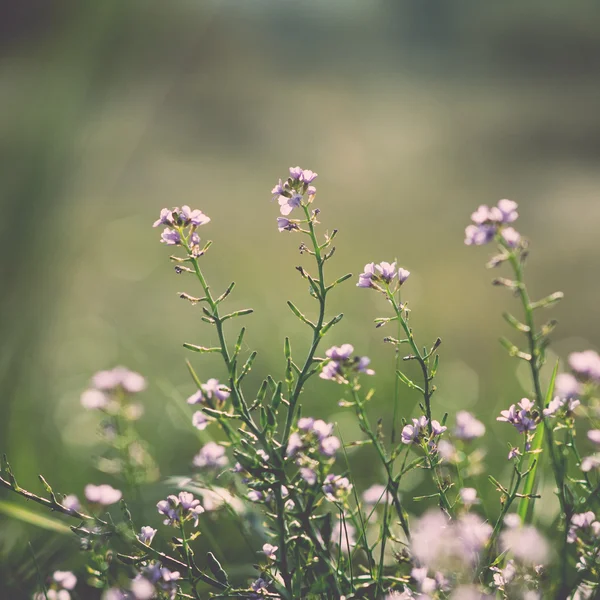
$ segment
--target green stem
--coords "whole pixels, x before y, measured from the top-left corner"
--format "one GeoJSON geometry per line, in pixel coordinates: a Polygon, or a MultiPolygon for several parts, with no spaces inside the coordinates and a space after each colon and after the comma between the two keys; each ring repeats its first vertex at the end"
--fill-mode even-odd
{"type": "MultiPolygon", "coordinates": [[[[188,567],[190,575],[193,572],[191,555],[190,550],[186,536],[184,520],[181,515],[179,521],[182,538],[182,544],[188,567]]],[[[190,576],[190,583],[194,596],[195,600],[200,600],[200,597],[197,591],[193,577],[190,576]]]]}

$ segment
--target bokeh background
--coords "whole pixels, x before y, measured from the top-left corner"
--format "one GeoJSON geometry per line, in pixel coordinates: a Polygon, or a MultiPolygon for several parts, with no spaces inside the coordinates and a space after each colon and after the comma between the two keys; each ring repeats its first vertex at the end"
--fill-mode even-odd
{"type": "MultiPolygon", "coordinates": [[[[323,227],[340,229],[330,277],[359,272],[365,262],[394,259],[412,272],[405,294],[413,309],[413,325],[422,344],[443,338],[435,411],[471,410],[488,424],[486,468],[499,478],[506,477],[507,426],[493,421],[500,410],[530,391],[526,368],[507,357],[496,338],[511,333],[500,314],[519,307],[507,291],[489,286],[492,275],[483,268],[489,250],[464,247],[463,230],[475,206],[507,197],[520,202],[519,230],[532,240],[528,279],[535,297],[561,289],[567,299],[550,314],[561,322],[554,335],[553,356],[564,359],[571,350],[600,347],[598,308],[600,293],[600,111],[600,4],[556,1],[511,2],[251,0],[149,2],[145,0],[88,2],[25,0],[0,6],[0,276],[0,451],[8,453],[21,484],[41,492],[35,475],[42,472],[57,490],[80,494],[87,481],[116,483],[91,465],[99,449],[98,418],[80,408],[79,396],[94,371],[122,363],[149,377],[141,434],[151,442],[162,474],[187,474],[200,441],[180,407],[193,388],[183,361],[190,357],[203,378],[224,376],[218,361],[186,354],[182,341],[210,345],[213,333],[199,318],[199,309],[177,298],[177,291],[197,293],[192,280],[175,275],[152,224],[161,207],[189,203],[213,218],[202,234],[216,242],[203,263],[214,290],[237,281],[231,307],[254,307],[246,342],[260,352],[248,385],[257,385],[266,373],[283,374],[282,341],[288,333],[297,353],[307,347],[308,335],[284,304],[289,297],[310,315],[316,310],[294,266],[310,262],[298,253],[299,237],[277,233],[270,189],[292,164],[315,170],[323,227]]],[[[24,503],[0,490],[0,597],[25,598],[37,581],[32,553],[42,571],[80,561],[73,536],[6,516],[24,503]]],[[[350,342],[371,358],[378,374],[371,416],[390,421],[393,385],[392,352],[371,322],[387,310],[378,295],[347,283],[335,293],[331,311],[347,315],[329,336],[332,343],[350,342]]],[[[303,397],[304,412],[336,420],[346,441],[361,437],[350,416],[337,407],[338,387],[316,381],[303,397]]],[[[243,569],[256,558],[217,522],[224,560],[243,569]]],[[[351,454],[361,488],[381,480],[366,449],[351,454]]],[[[149,507],[166,494],[161,481],[144,492],[149,507]]],[[[410,417],[418,398],[403,391],[402,416],[410,417]]],[[[482,485],[487,508],[497,510],[495,491],[482,485]]],[[[407,493],[425,490],[417,477],[406,482],[407,493]]],[[[551,500],[541,513],[552,515],[551,500]]]]}

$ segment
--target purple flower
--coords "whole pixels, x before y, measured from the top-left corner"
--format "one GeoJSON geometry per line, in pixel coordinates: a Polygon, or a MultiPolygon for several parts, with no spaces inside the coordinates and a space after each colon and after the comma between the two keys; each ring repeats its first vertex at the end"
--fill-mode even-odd
{"type": "Polygon", "coordinates": [[[408,424],[404,427],[401,433],[401,442],[407,444],[418,443],[421,435],[424,431],[427,426],[428,422],[427,418],[424,416],[420,416],[422,417],[412,419],[413,423],[412,425],[408,424]]]}
{"type": "Polygon", "coordinates": [[[600,429],[594,429],[596,430],[591,430],[587,432],[587,436],[590,441],[596,444],[600,444],[600,429]]]}
{"type": "Polygon", "coordinates": [[[501,235],[507,245],[511,248],[515,248],[519,245],[521,238],[520,234],[512,227],[508,227],[501,230],[501,235]]]}
{"type": "Polygon", "coordinates": [[[295,180],[299,180],[302,178],[303,170],[301,167],[297,166],[295,167],[290,167],[289,169],[290,177],[295,180]]]}
{"type": "Polygon", "coordinates": [[[483,224],[481,225],[470,225],[465,228],[465,239],[464,243],[467,245],[484,245],[490,242],[494,237],[496,231],[494,226],[483,224]]]}
{"type": "Polygon", "coordinates": [[[475,488],[463,488],[459,490],[459,494],[461,501],[466,507],[470,507],[475,504],[479,503],[477,496],[477,492],[475,488]]]}
{"type": "Polygon", "coordinates": [[[375,263],[367,263],[364,268],[364,272],[359,275],[359,282],[357,283],[357,287],[362,287],[366,288],[373,287],[373,282],[372,280],[375,274],[375,263]]]}
{"type": "Polygon", "coordinates": [[[583,352],[578,352],[572,353],[569,357],[569,363],[574,372],[582,378],[591,380],[597,383],[600,382],[600,355],[596,352],[592,350],[588,350],[583,352]]]}
{"type": "Polygon", "coordinates": [[[298,230],[298,225],[294,222],[284,217],[277,217],[277,226],[279,232],[298,230]]]}
{"type": "Polygon", "coordinates": [[[529,526],[522,526],[510,527],[501,534],[500,541],[501,547],[504,552],[510,552],[517,562],[532,565],[538,565],[546,563],[549,553],[548,543],[534,527],[529,526]]]}
{"type": "Polygon", "coordinates": [[[207,216],[199,209],[193,210],[188,206],[184,204],[178,214],[179,218],[180,218],[185,226],[190,225],[197,227],[210,222],[211,219],[207,216]]]}
{"type": "Polygon", "coordinates": [[[558,396],[548,403],[548,407],[543,409],[543,415],[547,417],[553,416],[560,411],[564,409],[564,413],[568,415],[572,414],[575,409],[580,405],[580,400],[572,398],[570,399],[564,399],[558,396]]]}
{"type": "Polygon", "coordinates": [[[181,235],[177,230],[171,229],[167,227],[163,231],[161,235],[161,242],[167,245],[177,245],[181,244],[181,235]]]}
{"type": "Polygon", "coordinates": [[[196,467],[203,468],[213,468],[225,466],[228,462],[228,459],[225,453],[226,452],[224,447],[214,442],[209,442],[203,446],[199,452],[194,458],[193,463],[196,467]]]}
{"type": "Polygon", "coordinates": [[[501,416],[497,417],[497,421],[507,422],[513,425],[519,433],[525,433],[525,432],[536,429],[536,424],[529,412],[534,407],[533,402],[526,398],[523,398],[519,404],[519,408],[512,404],[509,409],[501,411],[501,416]]]}
{"type": "Polygon", "coordinates": [[[518,204],[515,202],[507,199],[503,199],[498,202],[496,207],[492,208],[490,212],[490,216],[491,220],[504,224],[512,223],[518,218],[518,214],[517,210],[518,204]]]}
{"type": "Polygon", "coordinates": [[[400,284],[402,284],[407,280],[410,275],[410,271],[407,270],[403,268],[399,268],[398,271],[398,279],[400,284]]]}
{"type": "Polygon", "coordinates": [[[85,495],[87,500],[92,503],[106,506],[111,505],[119,501],[122,497],[122,492],[106,484],[104,484],[97,486],[89,483],[85,488],[85,495]]]}
{"type": "Polygon", "coordinates": [[[391,495],[387,490],[386,486],[379,484],[374,484],[363,492],[362,497],[363,502],[367,505],[371,506],[375,506],[381,502],[385,503],[389,503],[391,500],[391,495]]]}
{"type": "Polygon", "coordinates": [[[64,590],[73,590],[77,583],[77,578],[72,572],[68,571],[60,571],[58,570],[53,573],[52,579],[64,590]]]}
{"type": "Polygon", "coordinates": [[[166,500],[158,501],[157,506],[158,512],[167,518],[162,523],[179,528],[181,521],[194,520],[194,526],[198,526],[199,515],[205,512],[198,499],[194,498],[192,493],[181,491],[178,496],[173,495],[169,495],[166,500]]]}
{"type": "Polygon", "coordinates": [[[580,467],[583,472],[588,472],[594,469],[600,469],[600,454],[596,454],[583,458],[580,467]]]}
{"type": "Polygon", "coordinates": [[[205,429],[210,424],[211,420],[201,411],[196,411],[192,417],[192,423],[194,427],[201,431],[205,429]]]}
{"type": "Polygon", "coordinates": [[[478,420],[470,413],[466,411],[459,411],[456,415],[456,427],[453,435],[459,439],[469,441],[482,436],[485,434],[485,427],[483,423],[478,420]]]}
{"type": "Polygon", "coordinates": [[[303,419],[299,419],[298,424],[299,428],[310,431],[315,435],[317,439],[322,440],[327,437],[331,435],[334,427],[332,423],[327,423],[320,419],[314,420],[309,418],[308,420],[311,421],[310,426],[303,422],[303,419]]]}
{"type": "Polygon", "coordinates": [[[276,553],[278,549],[278,547],[268,543],[265,543],[262,548],[262,550],[265,555],[269,560],[274,561],[277,559],[276,553]]]}
{"type": "Polygon", "coordinates": [[[381,262],[375,266],[375,267],[379,273],[379,278],[389,284],[396,275],[396,263],[381,262]]]}
{"type": "Polygon", "coordinates": [[[592,533],[594,538],[600,536],[600,523],[596,519],[595,513],[591,511],[587,511],[586,513],[578,513],[573,515],[571,519],[570,528],[567,535],[567,543],[575,543],[578,539],[580,534],[592,533]]]}
{"type": "Polygon", "coordinates": [[[437,420],[433,420],[431,421],[432,429],[432,433],[437,436],[442,434],[443,433],[447,430],[447,426],[442,426],[437,420]]]}
{"type": "Polygon", "coordinates": [[[335,346],[329,348],[326,352],[326,356],[331,359],[337,361],[348,359],[354,351],[354,347],[350,344],[346,343],[339,347],[335,346]]]}
{"type": "Polygon", "coordinates": [[[140,533],[137,534],[137,538],[143,543],[149,546],[152,542],[157,530],[151,527],[147,526],[142,526],[140,533]]]}
{"type": "Polygon", "coordinates": [[[507,456],[508,460],[512,460],[517,458],[517,457],[521,455],[520,450],[516,447],[511,447],[507,456]]]}
{"type": "Polygon", "coordinates": [[[310,170],[302,170],[301,177],[300,177],[302,181],[306,184],[310,184],[311,183],[316,179],[318,175],[317,173],[310,170]]]}
{"type": "Polygon", "coordinates": [[[288,445],[286,451],[286,456],[290,457],[294,456],[299,450],[303,448],[304,443],[300,435],[296,431],[289,436],[288,445]]]}
{"type": "Polygon", "coordinates": [[[331,361],[324,365],[319,377],[326,380],[335,380],[341,377],[341,371],[339,363],[335,361],[331,361]]]}
{"type": "Polygon", "coordinates": [[[376,371],[367,367],[371,362],[369,358],[365,356],[359,358],[356,364],[356,369],[359,373],[363,373],[369,375],[374,375],[376,371]]]}
{"type": "Polygon", "coordinates": [[[312,486],[316,484],[318,479],[317,474],[315,470],[307,467],[303,467],[299,469],[301,478],[309,485],[312,486]]]}
{"type": "Polygon", "coordinates": [[[293,210],[295,208],[301,205],[303,197],[299,192],[293,192],[290,198],[283,196],[279,196],[278,200],[280,207],[280,213],[284,216],[289,215],[293,210]]]}
{"type": "Polygon", "coordinates": [[[319,448],[320,453],[324,456],[330,458],[334,457],[341,444],[338,438],[334,436],[329,436],[320,441],[319,448]]]}
{"type": "Polygon", "coordinates": [[[117,366],[111,370],[100,371],[93,376],[92,381],[93,388],[103,391],[115,391],[118,387],[129,393],[137,393],[143,391],[146,387],[146,381],[143,376],[126,368],[121,366],[117,366]]]}
{"type": "Polygon", "coordinates": [[[102,391],[95,389],[88,389],[81,394],[80,401],[83,407],[89,410],[105,410],[110,405],[109,399],[102,391]]]}
{"type": "Polygon", "coordinates": [[[336,502],[341,501],[347,497],[353,487],[348,478],[332,474],[328,474],[323,483],[322,489],[327,499],[332,502],[336,502]]]}
{"type": "Polygon", "coordinates": [[[163,208],[161,211],[159,219],[154,222],[153,227],[155,228],[161,225],[165,225],[169,226],[173,224],[173,218],[171,209],[163,208]]]}
{"type": "Polygon", "coordinates": [[[487,205],[480,205],[476,211],[472,213],[471,218],[472,222],[477,225],[481,225],[487,222],[492,220],[492,213],[487,205]]]}
{"type": "Polygon", "coordinates": [[[79,500],[76,495],[71,494],[64,497],[62,502],[62,506],[71,511],[79,512],[81,505],[79,500]]]}
{"type": "Polygon", "coordinates": [[[202,390],[197,390],[196,392],[189,397],[188,396],[187,403],[190,404],[196,404],[203,403],[204,401],[204,396],[202,390]]]}
{"type": "Polygon", "coordinates": [[[282,196],[284,192],[284,188],[282,184],[282,180],[280,178],[278,184],[277,183],[271,191],[272,195],[272,201],[278,199],[281,194],[282,196]]]}
{"type": "Polygon", "coordinates": [[[555,386],[555,393],[562,399],[569,399],[578,397],[582,391],[582,386],[572,374],[561,373],[556,377],[555,386]]]}

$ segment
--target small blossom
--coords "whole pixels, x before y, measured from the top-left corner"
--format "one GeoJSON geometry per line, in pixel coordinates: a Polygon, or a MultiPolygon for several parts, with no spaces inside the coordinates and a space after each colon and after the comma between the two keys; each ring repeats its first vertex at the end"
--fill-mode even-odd
{"type": "Polygon", "coordinates": [[[506,227],[501,230],[501,235],[507,245],[511,248],[515,248],[519,245],[521,238],[520,234],[512,227],[506,227]]]}
{"type": "Polygon", "coordinates": [[[496,207],[492,208],[490,212],[490,216],[491,220],[504,224],[511,223],[515,221],[518,217],[517,206],[519,205],[515,202],[507,199],[503,199],[498,202],[496,207]]]}
{"type": "Polygon", "coordinates": [[[277,226],[279,232],[298,230],[298,225],[294,222],[284,217],[277,217],[277,226]]]}
{"type": "Polygon", "coordinates": [[[89,410],[103,410],[107,408],[110,403],[109,399],[102,391],[95,389],[88,389],[81,394],[80,401],[83,407],[89,410]]]}
{"type": "Polygon", "coordinates": [[[200,210],[192,210],[188,205],[184,205],[178,213],[179,217],[185,226],[190,225],[195,227],[203,225],[211,221],[211,219],[207,216],[200,210]]]}
{"type": "Polygon", "coordinates": [[[92,379],[92,386],[98,390],[109,392],[113,392],[120,388],[124,391],[130,393],[137,393],[143,391],[146,387],[146,381],[143,376],[122,366],[118,366],[110,370],[101,371],[95,374],[92,379]]]}
{"type": "Polygon", "coordinates": [[[501,534],[500,539],[502,550],[506,552],[510,552],[516,561],[531,565],[538,565],[546,563],[549,555],[549,548],[546,541],[535,527],[527,525],[519,527],[511,527],[507,529],[501,534]]]}
{"type": "Polygon", "coordinates": [[[447,426],[442,426],[437,420],[433,420],[431,421],[432,431],[433,435],[437,436],[442,434],[443,433],[447,430],[447,426]]]}
{"type": "Polygon", "coordinates": [[[437,447],[438,453],[442,460],[452,463],[458,462],[459,456],[457,451],[453,444],[446,440],[443,439],[438,442],[437,447]]]}
{"type": "Polygon", "coordinates": [[[150,546],[157,531],[151,527],[147,526],[142,526],[140,533],[137,534],[137,538],[143,543],[150,546]]]}
{"type": "Polygon", "coordinates": [[[208,426],[211,421],[202,411],[196,411],[192,417],[192,422],[193,426],[199,430],[204,430],[208,426]]]}
{"type": "Polygon", "coordinates": [[[596,352],[592,350],[588,350],[583,352],[578,352],[572,353],[569,357],[569,363],[574,372],[581,377],[587,380],[591,380],[597,383],[600,382],[600,355],[596,352]]]}
{"type": "Polygon", "coordinates": [[[591,430],[587,432],[587,436],[590,441],[596,444],[600,444],[600,429],[594,429],[596,430],[591,430]]]}
{"type": "Polygon", "coordinates": [[[469,225],[465,230],[465,239],[464,243],[467,245],[484,245],[490,242],[494,237],[496,231],[494,226],[490,225],[469,225]]]}
{"type": "Polygon", "coordinates": [[[512,460],[518,458],[521,454],[520,450],[516,447],[511,447],[508,454],[508,460],[512,460]]]}
{"type": "Polygon", "coordinates": [[[480,205],[476,211],[472,213],[471,218],[472,222],[476,224],[476,225],[480,225],[492,220],[492,213],[487,205],[480,205]]]}
{"type": "Polygon", "coordinates": [[[326,356],[331,359],[336,361],[340,361],[344,360],[349,359],[355,348],[350,344],[344,344],[340,347],[334,346],[330,348],[326,351],[326,356]]]}
{"type": "Polygon", "coordinates": [[[169,226],[173,224],[172,210],[166,208],[162,208],[160,214],[159,219],[154,222],[153,227],[155,228],[161,225],[165,225],[169,226]]]}
{"type": "Polygon", "coordinates": [[[349,494],[353,487],[348,478],[331,474],[329,474],[325,479],[322,489],[327,499],[332,502],[343,501],[349,494]]]}
{"type": "Polygon", "coordinates": [[[189,397],[188,396],[187,403],[190,404],[194,404],[203,403],[204,401],[204,396],[202,390],[197,390],[196,392],[189,397]]]}
{"type": "Polygon", "coordinates": [[[201,387],[204,392],[209,399],[213,399],[214,398],[219,401],[223,402],[229,398],[230,394],[229,389],[225,386],[219,383],[218,379],[210,378],[204,385],[203,383],[201,387]]]}
{"type": "Polygon", "coordinates": [[[362,493],[362,498],[363,502],[367,505],[371,505],[373,506],[379,504],[380,502],[387,503],[391,502],[391,496],[386,486],[379,484],[374,484],[362,493]]]}
{"type": "Polygon", "coordinates": [[[567,399],[576,398],[582,393],[582,386],[572,374],[562,373],[556,377],[555,386],[555,393],[562,399],[567,399]]]}
{"type": "Polygon", "coordinates": [[[317,474],[315,470],[307,467],[303,467],[299,470],[301,478],[309,485],[312,486],[316,484],[318,479],[317,474]]]}
{"type": "Polygon", "coordinates": [[[368,368],[371,360],[367,357],[350,357],[355,348],[350,344],[343,344],[341,347],[333,346],[326,351],[326,355],[329,360],[323,367],[319,375],[322,379],[331,380],[341,383],[347,383],[347,377],[356,373],[363,373],[369,375],[374,375],[375,373],[372,369],[368,368]]]}
{"type": "Polygon", "coordinates": [[[193,462],[196,467],[203,468],[207,468],[221,467],[227,465],[228,459],[225,452],[226,452],[224,447],[214,442],[208,442],[194,458],[193,462]]]}
{"type": "Polygon", "coordinates": [[[280,213],[285,217],[291,213],[294,209],[301,205],[303,197],[299,192],[293,192],[291,197],[283,196],[279,196],[278,201],[280,208],[280,213]]]}
{"type": "Polygon", "coordinates": [[[58,584],[62,589],[67,590],[73,590],[77,583],[77,578],[72,572],[68,571],[60,571],[56,570],[53,574],[52,578],[56,584],[58,584]]]}
{"type": "Polygon", "coordinates": [[[401,442],[407,444],[418,443],[421,436],[427,427],[428,421],[425,416],[420,416],[422,417],[412,419],[413,423],[412,425],[408,424],[404,427],[401,433],[401,442]]]}
{"type": "Polygon", "coordinates": [[[302,178],[303,170],[301,167],[297,166],[295,167],[290,167],[289,170],[290,177],[295,180],[299,180],[302,178]]]}
{"type": "Polygon", "coordinates": [[[106,506],[111,505],[119,501],[122,497],[122,492],[109,485],[105,484],[97,486],[89,483],[85,488],[85,495],[87,500],[92,503],[106,506]]]}
{"type": "Polygon", "coordinates": [[[567,415],[572,414],[575,409],[580,405],[580,401],[577,399],[564,399],[558,396],[549,402],[548,406],[542,410],[544,416],[548,417],[556,415],[558,412],[563,411],[567,415]]]}
{"type": "Polygon", "coordinates": [[[477,497],[477,493],[476,489],[472,488],[462,488],[459,492],[459,494],[461,501],[466,507],[470,507],[475,504],[479,504],[479,500],[477,497]]]}
{"type": "Polygon", "coordinates": [[[72,511],[76,512],[80,510],[81,506],[79,499],[75,495],[71,494],[64,497],[62,501],[62,506],[72,511]]]}
{"type": "Polygon", "coordinates": [[[455,438],[456,437],[463,440],[468,441],[481,437],[485,434],[485,427],[483,423],[475,418],[471,413],[463,410],[458,412],[456,415],[456,427],[454,431],[455,438]]]}
{"type": "Polygon", "coordinates": [[[381,262],[375,266],[376,269],[379,273],[378,277],[385,282],[389,284],[393,279],[396,275],[396,263],[381,262]]]}
{"type": "Polygon", "coordinates": [[[180,245],[182,240],[181,241],[181,236],[179,232],[175,229],[171,229],[167,227],[163,231],[161,235],[161,242],[167,245],[180,245]]]}
{"type": "Polygon", "coordinates": [[[334,436],[329,436],[319,441],[319,452],[324,456],[330,458],[334,457],[337,452],[341,446],[341,444],[338,438],[334,436]]]}
{"type": "Polygon", "coordinates": [[[507,422],[513,425],[519,433],[523,433],[532,430],[536,429],[536,424],[529,411],[534,407],[533,402],[526,398],[523,398],[519,404],[519,409],[515,404],[511,405],[509,409],[501,411],[501,416],[497,417],[497,421],[507,422]]]}
{"type": "Polygon", "coordinates": [[[175,527],[179,527],[182,520],[193,520],[196,527],[198,527],[199,515],[205,512],[199,501],[191,493],[182,491],[177,496],[173,495],[169,495],[166,500],[159,501],[156,506],[159,513],[166,517],[163,522],[165,525],[169,525],[175,527]]]}
{"type": "Polygon", "coordinates": [[[310,184],[311,183],[316,179],[318,175],[317,173],[310,170],[302,170],[301,177],[300,177],[302,181],[306,184],[310,184]]]}
{"type": "Polygon", "coordinates": [[[582,459],[580,467],[583,472],[588,472],[594,469],[600,469],[600,454],[595,454],[582,459]]]}
{"type": "Polygon", "coordinates": [[[278,199],[280,195],[283,195],[284,189],[281,178],[271,191],[272,195],[272,200],[274,200],[278,199]]]}
{"type": "Polygon", "coordinates": [[[403,268],[399,268],[398,271],[398,279],[400,284],[402,284],[407,280],[410,275],[410,271],[407,270],[403,268]]]}
{"type": "Polygon", "coordinates": [[[375,274],[375,263],[367,263],[364,268],[364,272],[359,275],[359,282],[357,283],[357,287],[367,287],[365,288],[373,287],[373,278],[375,274]]]}
{"type": "Polygon", "coordinates": [[[262,550],[265,555],[269,560],[274,561],[277,559],[276,553],[278,549],[278,546],[273,546],[273,545],[269,543],[265,543],[262,548],[262,550]]]}

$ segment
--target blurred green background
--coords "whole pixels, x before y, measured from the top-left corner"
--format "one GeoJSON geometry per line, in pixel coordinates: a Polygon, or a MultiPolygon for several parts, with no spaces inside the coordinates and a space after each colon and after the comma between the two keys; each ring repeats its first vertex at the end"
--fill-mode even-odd
{"type": "MultiPolygon", "coordinates": [[[[491,274],[483,269],[489,250],[464,247],[463,230],[476,206],[506,197],[520,202],[519,230],[532,240],[528,279],[535,298],[562,289],[567,299],[548,316],[560,319],[552,349],[563,359],[571,350],[600,347],[599,299],[600,149],[600,4],[556,1],[513,2],[248,0],[150,2],[143,0],[91,2],[24,0],[0,8],[0,200],[2,207],[0,246],[0,451],[7,452],[22,485],[41,491],[35,475],[42,472],[58,491],[80,494],[87,481],[117,483],[91,466],[91,458],[99,452],[98,418],[80,408],[79,396],[94,371],[122,363],[150,378],[140,433],[151,441],[163,475],[188,474],[199,439],[177,406],[194,390],[183,361],[190,357],[203,378],[224,376],[218,361],[186,354],[182,341],[211,345],[213,331],[199,319],[199,308],[177,299],[176,291],[198,292],[193,281],[174,274],[152,223],[163,206],[187,204],[201,209],[213,219],[200,233],[216,242],[204,261],[207,277],[217,291],[237,281],[231,307],[255,307],[256,313],[246,319],[248,347],[260,352],[249,382],[251,390],[267,372],[283,376],[283,337],[290,333],[296,353],[307,347],[308,335],[285,305],[289,297],[310,315],[316,308],[294,266],[311,262],[298,254],[299,237],[277,233],[270,189],[292,164],[315,170],[323,228],[340,228],[330,275],[358,274],[365,262],[397,259],[413,273],[404,293],[413,309],[413,325],[422,344],[443,338],[435,411],[471,410],[488,424],[486,468],[500,478],[506,474],[507,426],[493,421],[498,412],[530,391],[526,368],[505,356],[496,339],[510,332],[499,315],[507,307],[518,313],[517,302],[504,290],[490,287],[491,274]]],[[[391,419],[393,350],[380,341],[389,331],[373,328],[372,318],[388,314],[386,305],[374,292],[356,289],[352,280],[334,293],[331,311],[347,315],[329,336],[330,343],[352,342],[359,353],[371,356],[378,374],[371,416],[391,419]]],[[[68,564],[78,545],[71,537],[28,526],[0,515],[0,588],[12,599],[29,592],[37,580],[28,541],[43,569],[68,564]]],[[[351,417],[337,406],[338,387],[315,381],[303,396],[304,412],[337,420],[346,441],[360,437],[351,417]]],[[[352,454],[361,488],[380,480],[367,449],[352,454]]],[[[223,553],[229,563],[248,564],[255,558],[225,536],[223,553]]],[[[409,418],[418,399],[403,390],[402,415],[409,418]]],[[[166,491],[159,484],[146,490],[150,508],[166,491]]],[[[0,500],[23,504],[0,491],[0,500]]]]}

